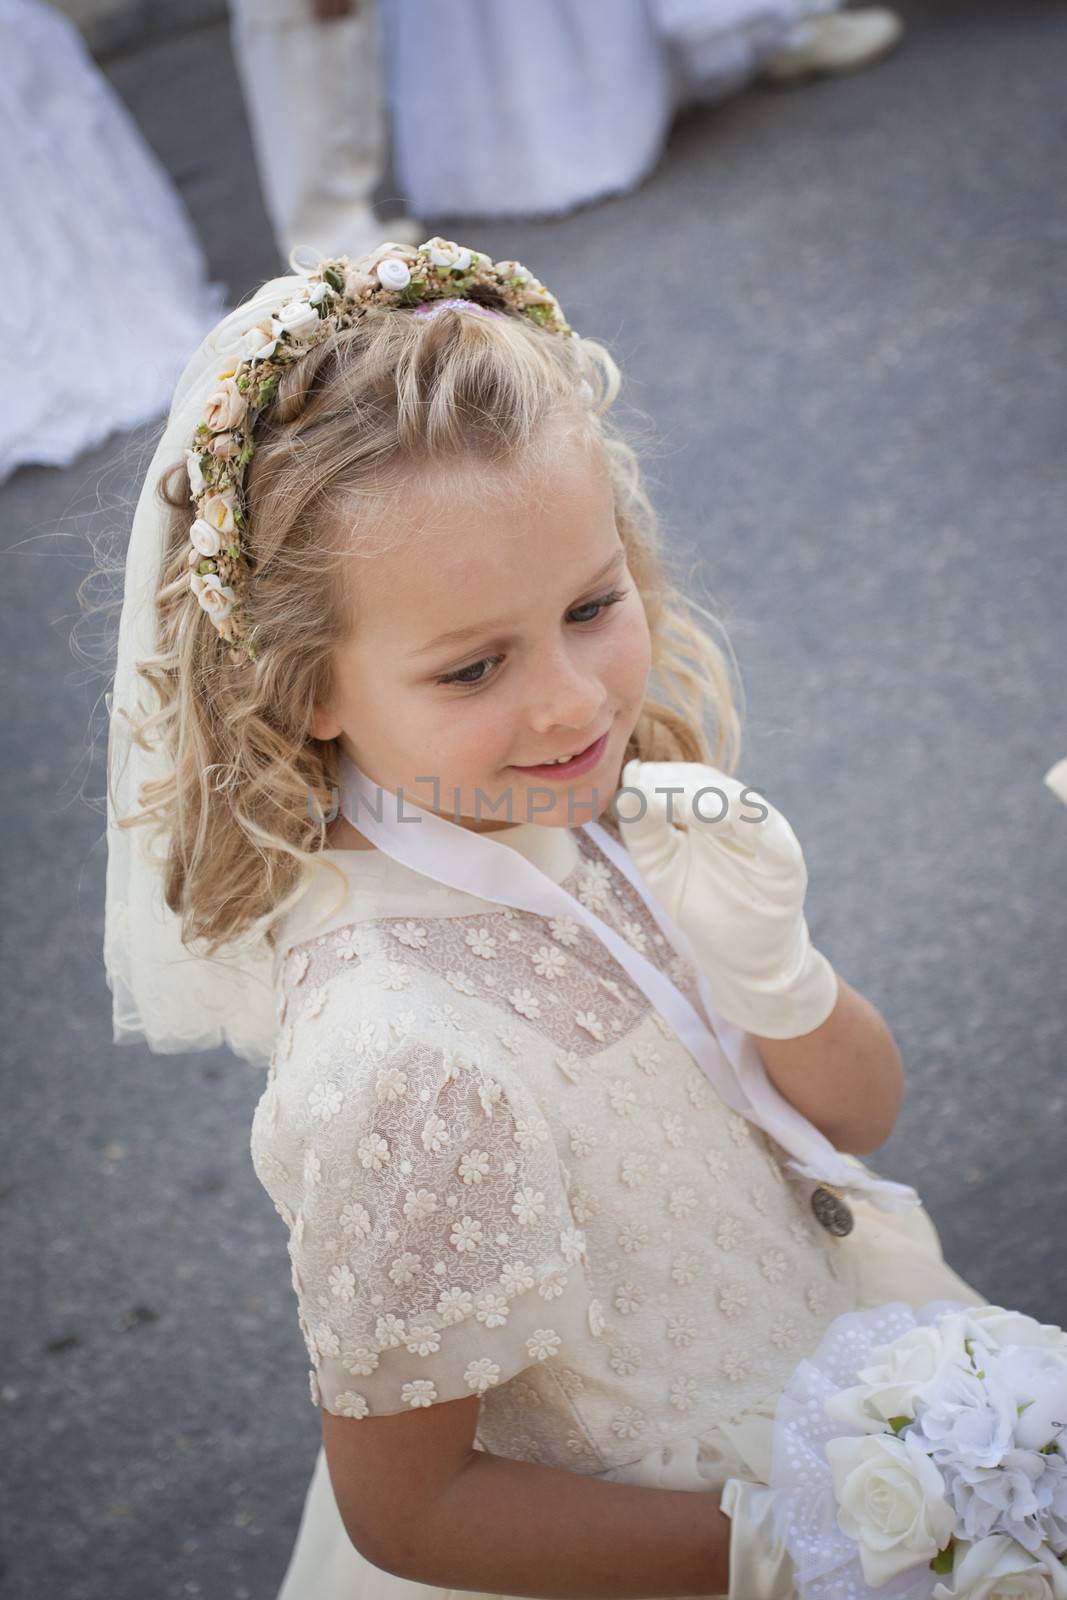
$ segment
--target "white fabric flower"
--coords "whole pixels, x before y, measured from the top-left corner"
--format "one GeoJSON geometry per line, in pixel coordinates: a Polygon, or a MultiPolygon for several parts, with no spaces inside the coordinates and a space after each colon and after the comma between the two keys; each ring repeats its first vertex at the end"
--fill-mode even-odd
{"type": "Polygon", "coordinates": [[[274,315],[281,329],[297,336],[307,333],[319,325],[319,314],[306,298],[297,296],[291,299],[281,306],[274,315]]]}
{"type": "Polygon", "coordinates": [[[432,1404],[437,1397],[437,1390],[431,1379],[419,1379],[403,1383],[401,1390],[401,1398],[414,1408],[421,1407],[426,1407],[432,1404]]]}
{"type": "Polygon", "coordinates": [[[959,1368],[949,1368],[926,1390],[915,1431],[936,1458],[945,1453],[961,1464],[987,1469],[996,1468],[1011,1445],[1016,1414],[1014,1396],[1007,1384],[996,1380],[991,1373],[980,1379],[975,1372],[959,1368]]]}
{"type": "Polygon", "coordinates": [[[825,1402],[826,1412],[832,1419],[869,1432],[881,1432],[889,1418],[900,1416],[914,1417],[916,1402],[947,1368],[953,1365],[968,1369],[970,1361],[963,1343],[965,1331],[958,1317],[948,1316],[935,1325],[918,1325],[894,1340],[873,1349],[868,1363],[856,1372],[861,1383],[831,1396],[825,1402]]]}
{"type": "Polygon", "coordinates": [[[188,475],[192,494],[197,497],[204,492],[206,485],[200,465],[200,452],[195,450],[187,450],[185,456],[188,475]]]}
{"type": "Polygon", "coordinates": [[[421,1221],[433,1215],[438,1210],[438,1198],[435,1192],[420,1187],[417,1191],[408,1189],[403,1208],[405,1218],[409,1221],[421,1221]]]}
{"type": "Polygon", "coordinates": [[[231,376],[223,379],[218,389],[212,393],[206,404],[204,418],[207,427],[213,432],[224,432],[240,426],[246,418],[249,404],[231,376]]]}
{"type": "Polygon", "coordinates": [[[408,286],[411,280],[411,273],[406,263],[394,257],[388,257],[377,264],[375,268],[376,275],[383,287],[392,290],[401,290],[408,286]]]}
{"type": "Polygon", "coordinates": [[[210,495],[202,505],[201,518],[222,534],[229,534],[235,530],[235,491],[225,490],[210,495]]]}
{"type": "Polygon", "coordinates": [[[269,318],[265,323],[255,325],[246,331],[241,338],[238,348],[241,359],[248,361],[253,361],[265,359],[272,355],[277,346],[277,330],[269,318]]]}
{"type": "Polygon", "coordinates": [[[537,1328],[526,1342],[529,1353],[537,1360],[545,1360],[557,1354],[561,1347],[562,1342],[561,1337],[554,1328],[537,1328]]]}
{"type": "Polygon", "coordinates": [[[364,1397],[357,1391],[348,1390],[335,1395],[335,1403],[341,1416],[357,1419],[364,1419],[369,1413],[369,1407],[364,1397]]]}
{"type": "Polygon", "coordinates": [[[436,1309],[447,1325],[455,1325],[473,1314],[473,1296],[466,1290],[458,1286],[450,1286],[442,1294],[436,1303],[436,1309]]]}
{"type": "Polygon", "coordinates": [[[190,576],[190,585],[201,606],[212,618],[216,624],[226,620],[229,616],[236,598],[235,592],[231,586],[223,585],[217,573],[202,575],[194,571],[190,576]]]}
{"type": "Polygon", "coordinates": [[[504,1263],[499,1280],[506,1295],[510,1297],[520,1294],[532,1288],[536,1280],[533,1272],[526,1261],[510,1259],[504,1263]]]}
{"type": "Polygon", "coordinates": [[[459,246],[453,241],[443,239],[437,236],[422,247],[433,265],[466,271],[471,263],[472,257],[469,249],[459,246]]]}
{"type": "Polygon", "coordinates": [[[1062,1437],[1067,1421],[1067,1361],[1057,1352],[1046,1347],[1026,1346],[991,1355],[986,1362],[1010,1391],[1013,1406],[1023,1408],[1015,1426],[1015,1442],[1019,1447],[1041,1451],[1058,1435],[1062,1437]]]}
{"type": "Polygon", "coordinates": [[[960,1315],[967,1321],[967,1336],[995,1347],[1010,1345],[1037,1345],[1056,1350],[1067,1355],[1067,1331],[1054,1324],[1043,1324],[1028,1315],[995,1305],[984,1305],[970,1308],[960,1315]]]}
{"type": "Polygon", "coordinates": [[[398,1288],[410,1288],[422,1266],[422,1256],[416,1256],[412,1250],[405,1250],[394,1262],[389,1270],[389,1276],[398,1288]]]}
{"type": "Polygon", "coordinates": [[[496,263],[497,270],[504,278],[519,278],[523,284],[534,282],[533,274],[520,262],[513,260],[506,260],[496,263]]]}
{"type": "Polygon", "coordinates": [[[956,1517],[944,1496],[944,1481],[932,1459],[913,1438],[882,1434],[832,1439],[825,1443],[825,1454],[830,1464],[838,1507],[837,1519],[842,1532],[859,1543],[859,1556],[866,1583],[877,1588],[910,1569],[929,1562],[946,1544],[955,1527],[956,1517]]]}
{"type": "Polygon", "coordinates": [[[479,1299],[476,1308],[476,1319],[489,1329],[505,1325],[511,1312],[506,1296],[498,1290],[490,1290],[479,1299]]]}
{"type": "Polygon", "coordinates": [[[414,1327],[409,1332],[406,1348],[413,1354],[421,1356],[427,1356],[436,1353],[440,1347],[440,1332],[428,1324],[414,1327]]]}
{"type": "Polygon", "coordinates": [[[499,1365],[488,1358],[482,1357],[469,1363],[463,1374],[464,1379],[473,1391],[483,1393],[489,1388],[499,1383],[501,1369],[499,1365]]]}
{"type": "Polygon", "coordinates": [[[190,526],[190,539],[195,548],[203,557],[214,557],[218,554],[221,547],[221,537],[219,532],[210,522],[198,517],[190,526]]]}
{"type": "Polygon", "coordinates": [[[993,1535],[968,1547],[957,1546],[952,1585],[938,1582],[932,1592],[932,1600],[954,1600],[965,1595],[967,1600],[1067,1600],[1067,1570],[1046,1546],[1033,1555],[1005,1535],[993,1535]]]}

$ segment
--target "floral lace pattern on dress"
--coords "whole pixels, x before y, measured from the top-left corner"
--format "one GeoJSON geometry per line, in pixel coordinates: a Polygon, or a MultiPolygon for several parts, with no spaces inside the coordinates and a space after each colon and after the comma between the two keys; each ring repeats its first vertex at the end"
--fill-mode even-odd
{"type": "MultiPolygon", "coordinates": [[[[833,1238],[813,1223],[804,1193],[785,1178],[774,1141],[724,1105],[703,1072],[593,932],[571,917],[542,917],[505,907],[463,915],[357,917],[351,923],[290,949],[280,970],[278,1048],[253,1122],[252,1161],[290,1232],[293,1284],[311,1364],[311,1399],[331,1411],[360,1418],[480,1394],[479,1441],[495,1452],[592,1471],[631,1461],[658,1443],[742,1412],[776,1392],[831,1319],[853,1303],[833,1238]]],[[[587,834],[577,829],[581,860],[563,885],[671,977],[695,1004],[695,973],[667,944],[643,900],[587,834]]]]}

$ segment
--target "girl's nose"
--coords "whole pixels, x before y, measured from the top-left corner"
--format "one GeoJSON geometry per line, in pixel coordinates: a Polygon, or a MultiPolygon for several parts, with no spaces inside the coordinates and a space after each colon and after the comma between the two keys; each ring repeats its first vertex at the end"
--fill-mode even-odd
{"type": "Polygon", "coordinates": [[[595,738],[602,731],[603,710],[608,698],[604,685],[595,672],[584,669],[564,646],[544,653],[531,666],[532,690],[526,714],[529,727],[538,733],[549,733],[556,729],[591,732],[595,738]]]}

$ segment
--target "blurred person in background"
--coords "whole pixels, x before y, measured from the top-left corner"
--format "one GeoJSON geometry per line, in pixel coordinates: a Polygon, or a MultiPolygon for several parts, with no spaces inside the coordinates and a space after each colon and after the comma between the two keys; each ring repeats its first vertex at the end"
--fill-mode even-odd
{"type": "MultiPolygon", "coordinates": [[[[541,0],[535,9],[495,0],[379,0],[398,182],[412,207],[423,216],[529,217],[551,215],[638,186],[658,165],[674,115],[685,104],[713,101],[736,91],[756,78],[781,85],[866,67],[892,51],[904,31],[897,13],[877,6],[843,11],[838,0],[541,0]]],[[[365,0],[333,0],[339,6],[365,0]]]]}
{"type": "Polygon", "coordinates": [[[232,50],[246,108],[263,197],[280,255],[286,263],[294,246],[306,246],[321,256],[347,253],[354,257],[372,249],[386,236],[399,243],[419,243],[426,233],[420,221],[404,214],[381,222],[374,213],[373,196],[384,172],[388,147],[385,100],[381,78],[376,0],[229,0],[232,50]]]}
{"type": "Polygon", "coordinates": [[[0,484],[22,465],[66,466],[110,436],[149,422],[164,411],[183,363],[222,311],[224,287],[207,281],[206,260],[179,193],[111,84],[92,58],[74,22],[42,0],[0,0],[0,236],[5,244],[6,290],[0,298],[0,336],[10,361],[10,381],[0,385],[0,484]]]}

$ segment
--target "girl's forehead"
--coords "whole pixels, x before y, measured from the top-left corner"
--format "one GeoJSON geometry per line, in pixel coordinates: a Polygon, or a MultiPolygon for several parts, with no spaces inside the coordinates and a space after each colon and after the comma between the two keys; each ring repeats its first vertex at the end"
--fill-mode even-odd
{"type": "Polygon", "coordinates": [[[508,632],[534,609],[575,603],[583,589],[598,581],[614,557],[616,562],[604,581],[620,576],[624,555],[610,502],[580,506],[572,502],[557,516],[548,507],[520,517],[502,517],[491,507],[472,508],[468,517],[415,529],[380,558],[359,568],[362,626],[357,631],[366,645],[385,634],[416,665],[449,648],[460,649],[496,631],[508,632]]]}

